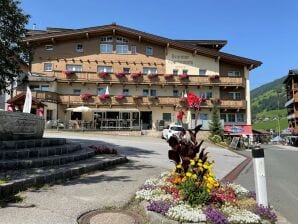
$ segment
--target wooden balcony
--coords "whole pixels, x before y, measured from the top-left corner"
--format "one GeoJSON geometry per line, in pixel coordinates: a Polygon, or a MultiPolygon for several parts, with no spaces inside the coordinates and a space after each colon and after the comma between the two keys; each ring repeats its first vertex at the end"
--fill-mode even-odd
{"type": "MultiPolygon", "coordinates": [[[[32,97],[33,97],[39,100],[46,102],[52,102],[56,103],[59,102],[59,94],[54,92],[37,91],[32,91],[32,97]]],[[[17,91],[17,95],[18,94],[22,92],[26,92],[24,91],[17,91]]]]}
{"type": "Polygon", "coordinates": [[[182,86],[186,85],[195,86],[238,86],[245,87],[245,79],[241,77],[227,77],[223,76],[216,80],[212,80],[209,76],[197,76],[191,75],[185,79],[180,79],[178,75],[174,76],[170,78],[166,78],[164,74],[158,74],[158,77],[151,78],[147,75],[142,74],[140,77],[133,79],[130,74],[126,74],[124,77],[118,78],[115,73],[108,74],[105,78],[100,78],[98,73],[94,72],[77,72],[73,75],[67,76],[61,71],[52,71],[52,76],[56,77],[59,82],[72,82],[87,83],[110,84],[123,84],[127,85],[142,84],[153,85],[151,84],[158,85],[169,85],[182,86]]]}

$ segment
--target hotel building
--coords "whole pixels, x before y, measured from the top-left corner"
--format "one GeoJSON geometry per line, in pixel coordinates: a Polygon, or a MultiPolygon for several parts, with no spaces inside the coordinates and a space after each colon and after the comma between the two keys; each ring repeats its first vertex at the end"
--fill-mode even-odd
{"type": "Polygon", "coordinates": [[[86,122],[86,128],[107,129],[150,129],[156,130],[168,123],[176,122],[176,115],[179,108],[184,108],[186,114],[183,121],[193,128],[194,111],[188,109],[185,100],[188,92],[192,92],[207,99],[201,104],[199,120],[208,130],[208,122],[211,118],[211,110],[214,103],[218,103],[220,110],[220,117],[224,123],[226,131],[236,126],[244,129],[251,126],[250,91],[249,71],[261,65],[261,62],[220,51],[228,42],[221,40],[174,40],[114,24],[101,26],[79,29],[65,29],[49,28],[43,31],[37,30],[29,31],[23,42],[33,49],[33,59],[30,66],[32,75],[29,79],[29,83],[33,96],[47,106],[44,109],[44,117],[48,120],[61,120],[66,123],[72,128],[71,121],[80,120],[86,122]],[[86,112],[76,112],[76,107],[83,106],[92,109],[86,112]]]}

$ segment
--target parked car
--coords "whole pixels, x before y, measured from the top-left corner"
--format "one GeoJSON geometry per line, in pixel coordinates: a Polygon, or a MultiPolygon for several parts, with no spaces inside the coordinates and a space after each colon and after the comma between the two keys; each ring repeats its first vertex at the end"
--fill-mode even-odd
{"type": "Polygon", "coordinates": [[[183,129],[184,128],[180,125],[171,125],[167,126],[164,130],[163,128],[162,135],[162,139],[170,140],[169,139],[170,137],[174,135],[179,136],[181,132],[183,129]]]}
{"type": "Polygon", "coordinates": [[[48,120],[46,123],[45,127],[49,129],[52,128],[57,128],[61,129],[59,128],[63,128],[65,127],[63,123],[64,122],[62,122],[58,120],[48,120]]]}

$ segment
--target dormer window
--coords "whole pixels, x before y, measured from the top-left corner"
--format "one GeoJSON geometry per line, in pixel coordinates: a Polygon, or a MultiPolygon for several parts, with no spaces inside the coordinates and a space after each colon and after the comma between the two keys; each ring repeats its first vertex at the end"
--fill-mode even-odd
{"type": "Polygon", "coordinates": [[[116,38],[116,42],[119,43],[128,43],[128,39],[120,36],[117,36],[116,38]]]}
{"type": "Polygon", "coordinates": [[[113,42],[113,37],[111,36],[102,36],[104,37],[100,37],[100,42],[113,42]]]}
{"type": "Polygon", "coordinates": [[[53,49],[53,45],[45,45],[45,50],[50,51],[54,50],[53,49]]]}
{"type": "Polygon", "coordinates": [[[76,51],[79,52],[83,52],[83,44],[80,44],[80,43],[76,45],[76,51]]]}

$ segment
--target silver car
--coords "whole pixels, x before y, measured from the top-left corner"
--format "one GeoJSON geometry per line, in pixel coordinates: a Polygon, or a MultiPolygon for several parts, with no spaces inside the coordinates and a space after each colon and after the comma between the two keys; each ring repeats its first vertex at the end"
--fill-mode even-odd
{"type": "Polygon", "coordinates": [[[180,125],[169,125],[167,128],[163,129],[162,134],[162,138],[168,140],[169,140],[170,137],[174,135],[179,136],[181,132],[183,129],[184,128],[180,125]]]}

